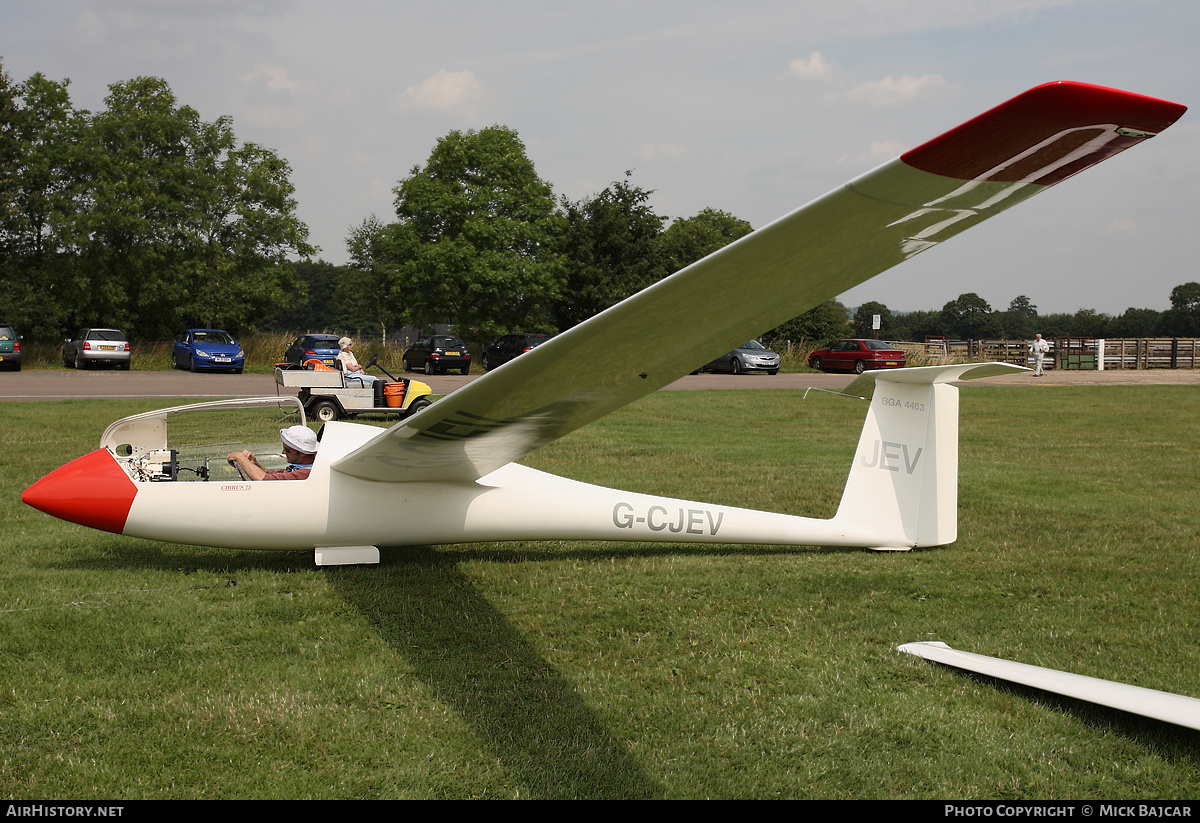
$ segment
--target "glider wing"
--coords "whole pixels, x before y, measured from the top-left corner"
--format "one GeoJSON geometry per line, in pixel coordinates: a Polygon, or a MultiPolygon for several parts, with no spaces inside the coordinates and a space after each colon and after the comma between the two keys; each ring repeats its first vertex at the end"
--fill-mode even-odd
{"type": "Polygon", "coordinates": [[[952,667],[1011,682],[1194,729],[1200,730],[1200,699],[1057,670],[959,651],[939,642],[915,642],[899,646],[898,650],[952,667]]]}
{"type": "Polygon", "coordinates": [[[845,185],[653,285],[466,386],[392,428],[333,464],[333,470],[368,480],[391,481],[472,480],[672,382],[719,355],[1090,166],[1163,130],[1183,114],[1184,106],[1103,87],[1063,82],[1036,87],[845,185]]]}

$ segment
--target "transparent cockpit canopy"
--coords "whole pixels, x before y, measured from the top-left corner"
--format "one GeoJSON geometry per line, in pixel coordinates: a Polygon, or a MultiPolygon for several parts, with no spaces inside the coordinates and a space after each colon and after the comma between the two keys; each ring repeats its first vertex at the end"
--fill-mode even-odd
{"type": "Polygon", "coordinates": [[[181,481],[207,480],[218,481],[237,481],[241,477],[226,459],[231,452],[245,450],[253,452],[261,465],[269,470],[283,468],[288,464],[281,452],[280,429],[306,423],[303,407],[296,397],[281,396],[217,401],[163,409],[124,418],[111,424],[102,437],[100,447],[109,449],[126,464],[135,480],[175,479],[181,481]]]}

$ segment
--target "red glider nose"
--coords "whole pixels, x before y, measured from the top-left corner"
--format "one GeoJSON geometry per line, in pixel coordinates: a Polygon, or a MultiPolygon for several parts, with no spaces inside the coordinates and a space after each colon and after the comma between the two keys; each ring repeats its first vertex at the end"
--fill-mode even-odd
{"type": "Polygon", "coordinates": [[[87,526],[120,534],[123,530],[130,509],[138,488],[108,451],[100,449],[76,459],[46,475],[22,493],[23,502],[56,517],[87,526]]]}

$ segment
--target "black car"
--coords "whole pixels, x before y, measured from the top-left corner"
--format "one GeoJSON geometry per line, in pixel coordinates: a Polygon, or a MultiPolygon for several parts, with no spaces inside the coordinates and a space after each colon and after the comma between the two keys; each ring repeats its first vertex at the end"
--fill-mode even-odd
{"type": "Polygon", "coordinates": [[[17,334],[14,328],[9,324],[0,322],[0,367],[19,372],[21,368],[21,344],[22,336],[17,334]]]}
{"type": "Polygon", "coordinates": [[[498,367],[550,339],[553,335],[542,333],[514,333],[503,336],[497,340],[482,353],[483,367],[485,371],[498,367]]]}
{"type": "Polygon", "coordinates": [[[340,350],[338,344],[339,336],[327,334],[307,334],[299,337],[285,350],[284,362],[296,365],[300,365],[308,360],[313,359],[320,361],[325,366],[333,367],[340,350]]]}
{"type": "Polygon", "coordinates": [[[403,354],[402,364],[405,372],[423,368],[427,376],[457,368],[464,375],[468,374],[470,369],[470,355],[466,344],[458,337],[443,335],[435,335],[417,340],[403,354]]]}

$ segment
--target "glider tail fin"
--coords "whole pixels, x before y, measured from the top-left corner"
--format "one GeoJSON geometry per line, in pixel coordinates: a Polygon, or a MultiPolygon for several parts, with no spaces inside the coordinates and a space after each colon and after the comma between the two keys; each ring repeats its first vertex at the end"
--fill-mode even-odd
{"type": "MultiPolygon", "coordinates": [[[[991,363],[925,367],[876,372],[863,377],[874,384],[870,406],[845,489],[835,520],[873,535],[871,548],[882,550],[906,550],[914,547],[943,545],[955,541],[957,534],[958,451],[958,389],[950,382],[1024,370],[1007,364],[991,363]]],[[[871,388],[856,381],[846,392],[865,396],[871,388]]]]}

